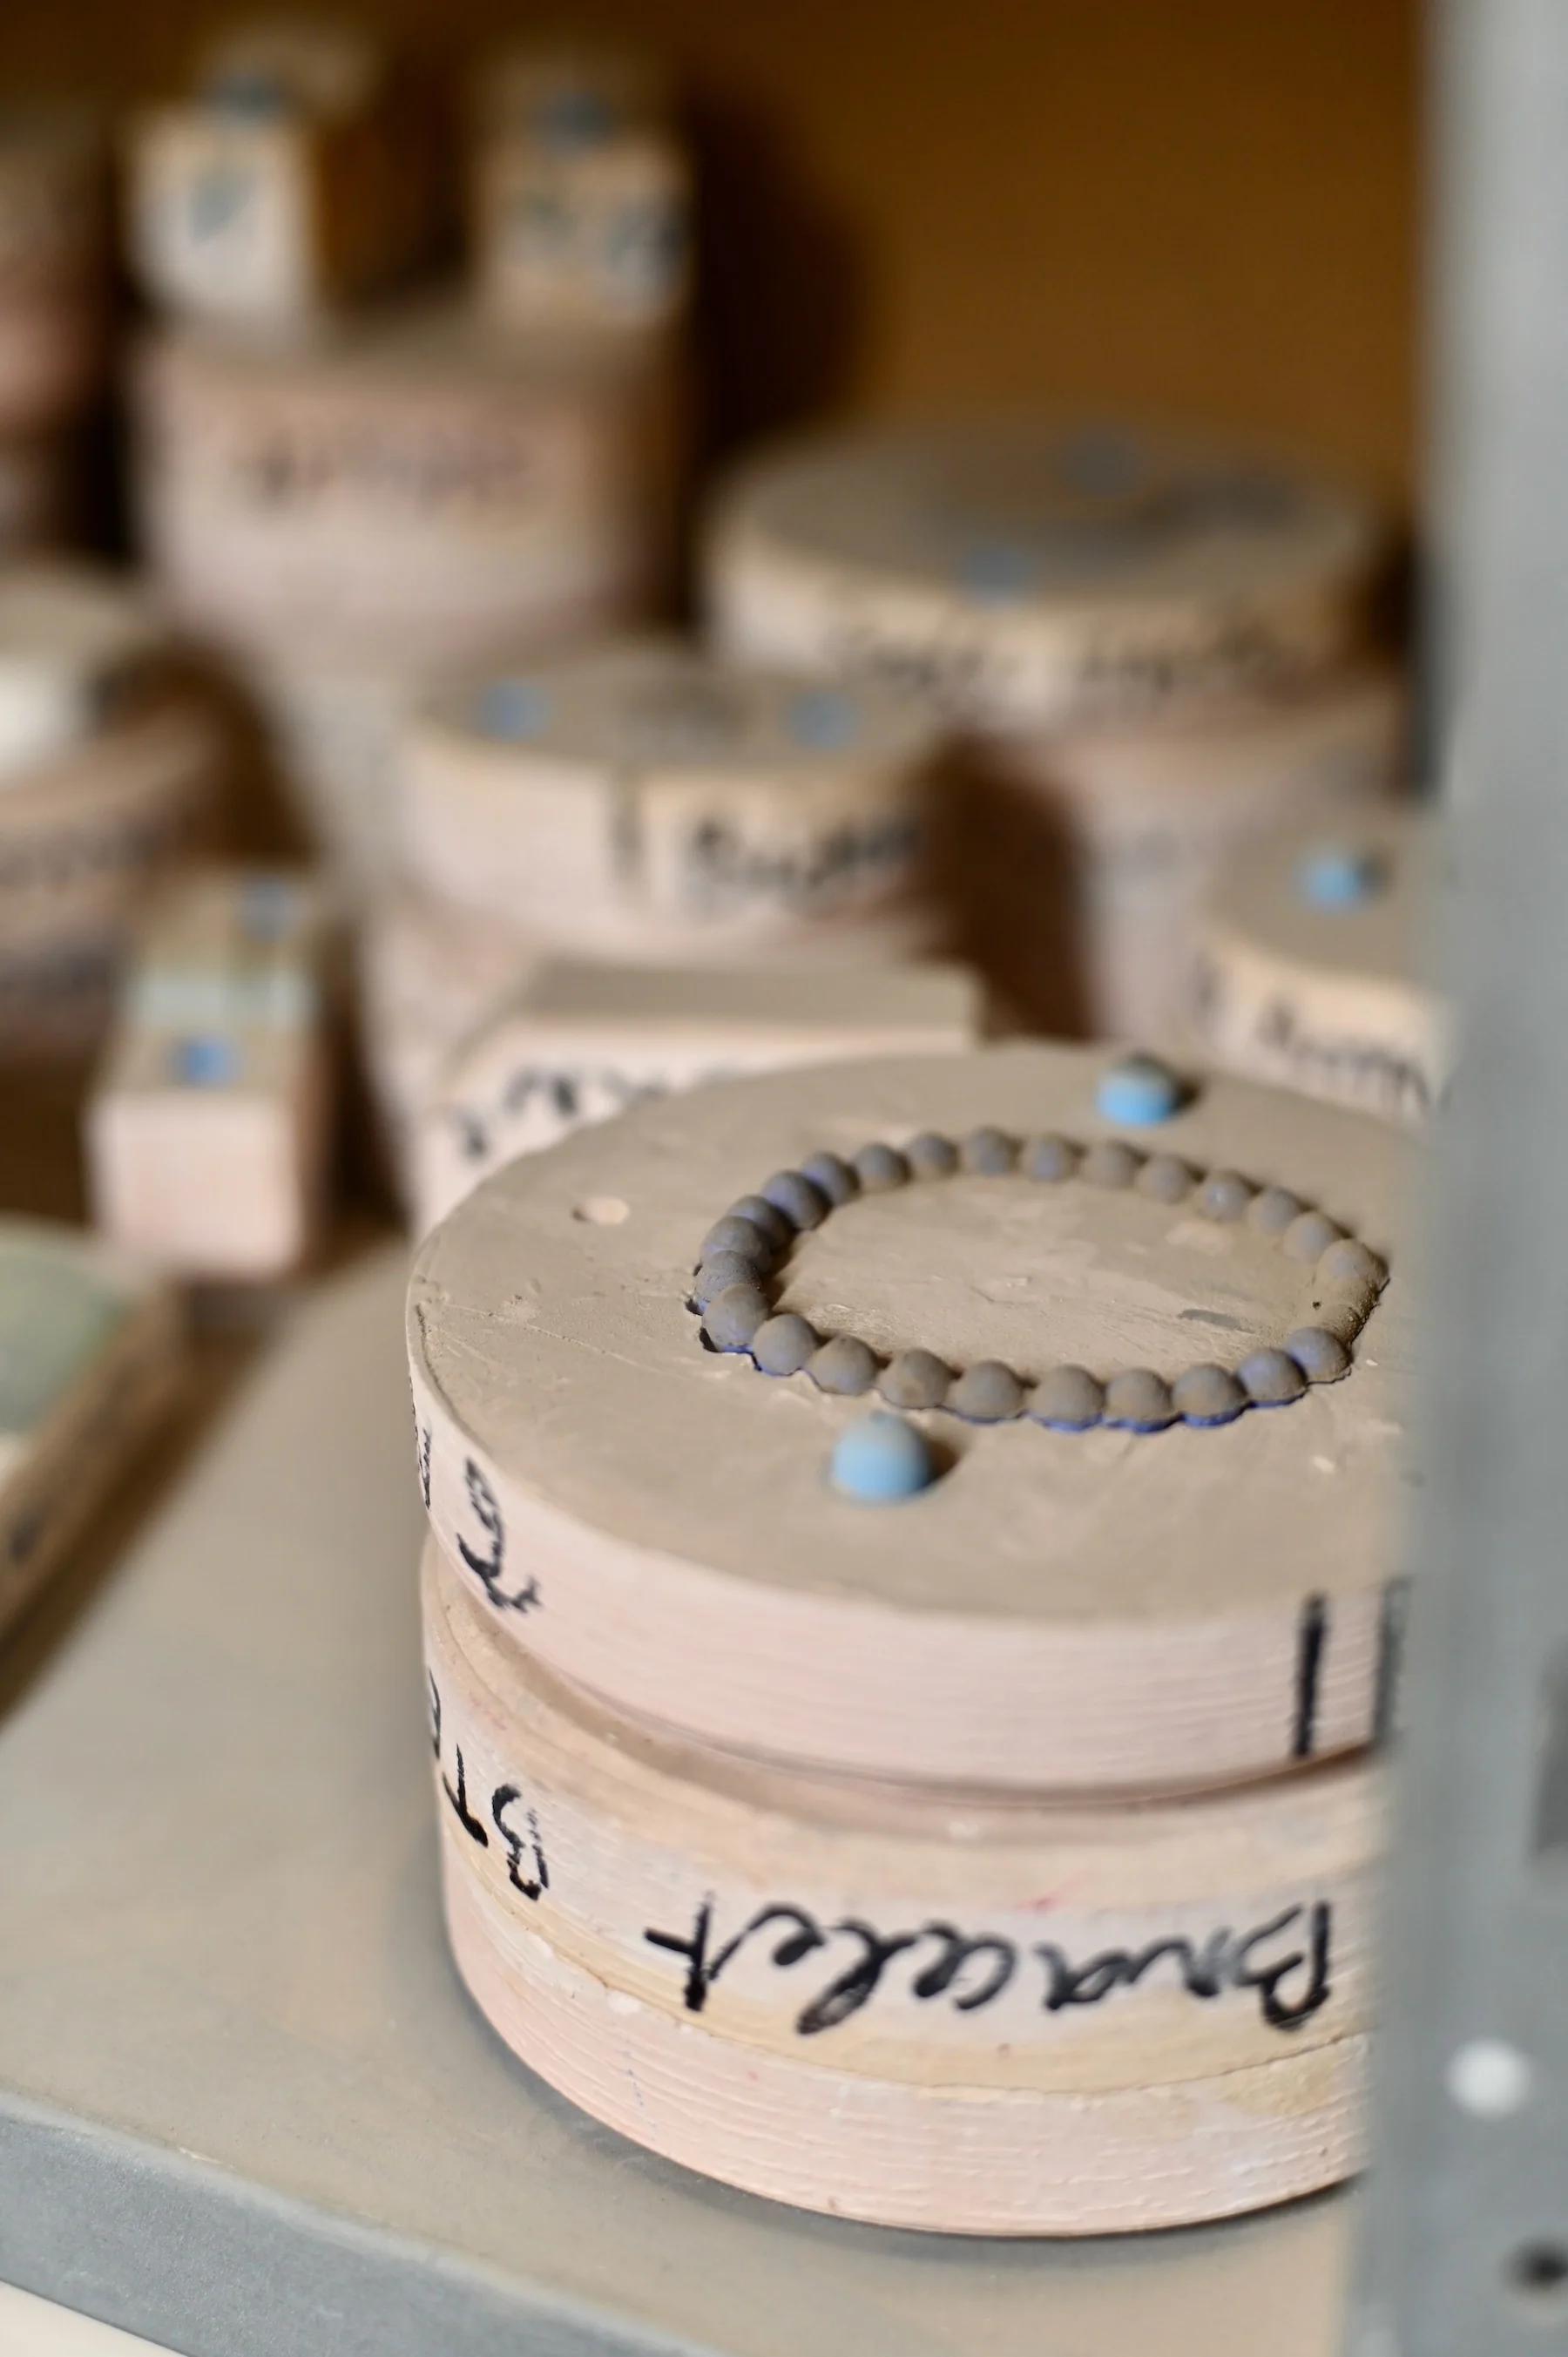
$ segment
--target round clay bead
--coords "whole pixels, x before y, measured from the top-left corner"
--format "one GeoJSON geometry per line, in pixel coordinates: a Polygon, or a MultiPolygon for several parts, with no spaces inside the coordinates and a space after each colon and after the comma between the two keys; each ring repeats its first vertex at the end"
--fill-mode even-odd
{"type": "Polygon", "coordinates": [[[1023,1150],[1022,1164],[1027,1176],[1046,1183],[1060,1183],[1071,1178],[1079,1168],[1081,1157],[1079,1146],[1058,1134],[1047,1134],[1026,1142],[1023,1150]]]}
{"type": "Polygon", "coordinates": [[[786,1250],[793,1241],[795,1231],[792,1225],[777,1208],[759,1194],[753,1193],[745,1196],[730,1206],[726,1216],[747,1221],[764,1234],[779,1252],[786,1250]]]}
{"type": "Polygon", "coordinates": [[[1283,1405],[1298,1398],[1305,1388],[1305,1378],[1296,1361],[1283,1350],[1272,1349],[1258,1350],[1243,1361],[1238,1370],[1238,1376],[1253,1404],[1262,1406],[1283,1405]]]}
{"type": "Polygon", "coordinates": [[[878,1364],[875,1354],[865,1342],[854,1336],[836,1336],[822,1343],[808,1362],[808,1372],[820,1389],[832,1394],[849,1396],[860,1395],[870,1389],[876,1376],[878,1364]]]}
{"type": "Polygon", "coordinates": [[[720,1293],[708,1304],[703,1317],[703,1329],[716,1350],[724,1353],[746,1351],[759,1329],[769,1318],[769,1304],[761,1290],[754,1286],[736,1285],[720,1293]]]}
{"type": "Polygon", "coordinates": [[[1245,1215],[1253,1200],[1254,1190],[1247,1179],[1233,1170],[1221,1169],[1210,1172],[1198,1189],[1197,1209],[1202,1215],[1218,1222],[1228,1223],[1239,1221],[1245,1215]]]}
{"type": "Polygon", "coordinates": [[[1360,1241],[1350,1238],[1340,1238],[1327,1245],[1318,1263],[1315,1276],[1320,1285],[1339,1286],[1364,1286],[1380,1287],[1387,1278],[1386,1265],[1360,1241]]]}
{"type": "Polygon", "coordinates": [[[949,1411],[972,1422],[985,1423],[1007,1421],[1020,1415],[1024,1402],[1024,1388],[1015,1372],[1001,1361],[982,1360],[963,1372],[953,1383],[945,1400],[949,1411]]]}
{"type": "Polygon", "coordinates": [[[875,1143],[863,1147],[854,1157],[854,1167],[862,1186],[868,1192],[889,1190],[906,1183],[910,1176],[910,1166],[903,1154],[885,1144],[875,1143]]]}
{"type": "Polygon", "coordinates": [[[1339,1379],[1348,1372],[1351,1362],[1349,1352],[1339,1336],[1321,1327],[1297,1329],[1286,1338],[1284,1349],[1311,1383],[1331,1383],[1339,1379]]]}
{"type": "Polygon", "coordinates": [[[820,1345],[820,1337],[807,1320],[794,1313],[783,1313],[768,1318],[756,1332],[750,1348],[757,1368],[768,1375],[783,1377],[794,1374],[805,1367],[820,1345]]]}
{"type": "Polygon", "coordinates": [[[758,1274],[756,1263],[740,1253],[729,1252],[716,1254],[703,1260],[693,1281],[693,1295],[701,1308],[704,1308],[721,1292],[736,1286],[756,1286],[758,1274]]]}
{"type": "Polygon", "coordinates": [[[962,1141],[961,1152],[964,1169],[979,1175],[1002,1175],[1013,1169],[1017,1158],[1017,1141],[997,1127],[983,1126],[970,1133],[962,1141]]]}
{"type": "Polygon", "coordinates": [[[933,1408],[942,1405],[953,1378],[951,1369],[938,1355],[918,1347],[897,1354],[882,1372],[877,1386],[882,1397],[893,1406],[904,1409],[933,1408]]]}
{"type": "Polygon", "coordinates": [[[776,1255],[774,1245],[757,1224],[735,1214],[726,1214],[714,1223],[702,1241],[699,1255],[700,1265],[722,1254],[734,1254],[748,1262],[760,1273],[772,1267],[776,1255]]]}
{"type": "Polygon", "coordinates": [[[820,1152],[807,1158],[800,1166],[802,1174],[820,1189],[832,1206],[838,1208],[850,1200],[860,1192],[860,1180],[852,1167],[842,1157],[830,1152],[820,1152]]]}
{"type": "Polygon", "coordinates": [[[1104,1387],[1093,1375],[1079,1366],[1069,1364],[1051,1369],[1034,1387],[1026,1403],[1029,1417],[1048,1426],[1072,1430],[1085,1429],[1100,1422],[1105,1401],[1104,1387]]]}
{"type": "Polygon", "coordinates": [[[1251,1225],[1261,1233],[1271,1236],[1282,1235],[1304,1210],[1300,1199],[1283,1188],[1270,1185],[1259,1192],[1251,1203],[1248,1215],[1251,1225]]]}
{"type": "Polygon", "coordinates": [[[1172,1385],[1172,1402],[1178,1415],[1190,1426],[1213,1426],[1231,1421],[1249,1405],[1245,1389],[1232,1373],[1216,1364],[1200,1364],[1184,1372],[1172,1385]]]}
{"type": "Polygon", "coordinates": [[[1135,1183],[1139,1191],[1153,1200],[1171,1206],[1184,1200],[1193,1187],[1195,1175],[1190,1167],[1179,1157],[1166,1154],[1158,1154],[1150,1157],[1139,1173],[1135,1183]]]}
{"type": "Polygon", "coordinates": [[[1131,1188],[1144,1158],[1120,1140],[1107,1140],[1095,1144],[1084,1154],[1080,1174],[1088,1183],[1112,1189],[1131,1188]]]}
{"type": "Polygon", "coordinates": [[[1176,1413],[1169,1385],[1160,1377],[1149,1370],[1133,1370],[1115,1375],[1106,1386],[1104,1418],[1106,1424],[1143,1432],[1160,1430],[1175,1420],[1176,1413]]]}
{"type": "Polygon", "coordinates": [[[1347,1288],[1323,1295],[1313,1301],[1314,1325],[1348,1347],[1354,1342],[1362,1330],[1375,1304],[1376,1295],[1368,1288],[1347,1288]]]}
{"type": "MultiPolygon", "coordinates": [[[[1348,1313],[1355,1318],[1358,1328],[1364,1324],[1377,1304],[1380,1288],[1372,1284],[1352,1280],[1326,1283],[1315,1275],[1312,1289],[1313,1323],[1326,1327],[1330,1325],[1328,1312],[1348,1313]]],[[[1337,1323],[1332,1330],[1339,1330],[1337,1323]]]]}
{"type": "Polygon", "coordinates": [[[902,1418],[878,1410],[860,1419],[839,1437],[831,1459],[831,1478],[833,1487],[848,1497],[867,1503],[893,1503],[914,1496],[929,1485],[935,1475],[935,1459],[924,1434],[902,1418]]]}
{"type": "Polygon", "coordinates": [[[1298,1215],[1284,1232],[1282,1248],[1288,1258],[1309,1265],[1317,1263],[1331,1244],[1341,1238],[1342,1231],[1320,1211],[1306,1211],[1298,1215]]]}
{"type": "Polygon", "coordinates": [[[907,1160],[914,1176],[918,1178],[931,1178],[950,1176],[958,1169],[960,1161],[959,1150],[953,1140],[929,1131],[920,1133],[909,1141],[904,1150],[907,1160]]]}
{"type": "Polygon", "coordinates": [[[777,1173],[764,1183],[761,1192],[800,1232],[809,1231],[821,1224],[831,1208],[829,1200],[823,1192],[799,1170],[787,1170],[777,1173]]]}

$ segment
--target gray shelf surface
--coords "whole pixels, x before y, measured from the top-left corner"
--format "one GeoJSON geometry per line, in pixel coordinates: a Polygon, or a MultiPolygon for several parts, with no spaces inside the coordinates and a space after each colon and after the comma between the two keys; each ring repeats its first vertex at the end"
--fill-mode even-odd
{"type": "Polygon", "coordinates": [[[1337,2343],[1349,2204],[1331,2198],[1206,2232],[1070,2245],[913,2237],[809,2217],[723,2190],[647,2157],[561,2104],[504,2051],[466,2000],[443,1951],[414,1587],[419,1525],[401,1344],[403,1254],[376,1252],[292,1311],[161,1485],[151,1470],[122,1523],[0,1662],[0,2277],[199,2357],[585,2357],[585,2352],[696,2351],[735,2357],[1326,2357],[1337,2343]]]}

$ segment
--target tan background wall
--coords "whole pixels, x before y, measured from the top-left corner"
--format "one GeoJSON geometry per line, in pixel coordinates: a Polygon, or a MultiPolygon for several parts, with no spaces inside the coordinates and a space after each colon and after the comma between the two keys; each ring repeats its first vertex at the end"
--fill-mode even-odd
{"type": "MultiPolygon", "coordinates": [[[[1412,471],[1418,0],[629,0],[570,18],[670,47],[699,87],[707,160],[713,337],[725,365],[720,425],[726,440],[777,418],[823,406],[912,411],[977,400],[1049,398],[1254,427],[1402,488],[1412,471]]],[[[171,81],[212,9],[201,0],[5,0],[0,8],[0,82],[88,83],[114,100],[171,81]]],[[[345,9],[445,52],[539,22],[501,0],[364,0],[345,9]]]]}

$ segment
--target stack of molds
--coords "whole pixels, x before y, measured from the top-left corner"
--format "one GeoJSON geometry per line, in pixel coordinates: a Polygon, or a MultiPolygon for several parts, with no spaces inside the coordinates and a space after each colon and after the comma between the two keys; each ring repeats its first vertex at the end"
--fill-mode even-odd
{"type": "Polygon", "coordinates": [[[419,693],[498,656],[612,629],[657,604],[671,555],[678,496],[679,399],[671,373],[616,342],[498,339],[467,309],[439,304],[398,311],[260,353],[233,337],[198,329],[168,334],[144,352],[138,379],[141,500],[145,542],[166,596],[192,627],[225,643],[268,723],[308,827],[353,883],[383,879],[392,839],[392,791],[398,730],[419,693]]]}
{"type": "Polygon", "coordinates": [[[390,840],[391,749],[412,701],[476,666],[644,619],[664,596],[672,560],[686,406],[678,338],[639,333],[578,302],[501,325],[479,280],[365,307],[421,244],[424,141],[403,139],[391,69],[360,37],[263,31],[216,54],[197,102],[150,116],[138,135],[138,249],[147,286],[172,318],[143,349],[134,377],[141,524],[150,559],[173,608],[224,648],[262,714],[282,778],[310,834],[352,885],[384,881],[390,840]]]}
{"type": "Polygon", "coordinates": [[[1229,864],[1211,891],[1201,927],[1191,1016],[1194,1042],[1215,1063],[1239,1073],[1401,1120],[1423,1122],[1443,1098],[1450,1066],[1449,1024],[1429,966],[1440,851],[1436,819],[1411,813],[1362,815],[1340,830],[1296,830],[1251,847],[1229,864]]]}
{"type": "Polygon", "coordinates": [[[87,1114],[87,1139],[95,1218],[110,1236],[164,1265],[199,1278],[266,1280],[290,1274],[310,1256],[322,1231],[330,1135],[331,1067],[327,1000],[327,922],[318,895],[299,877],[260,871],[193,870],[170,889],[153,914],[87,1114]]]}
{"type": "Polygon", "coordinates": [[[9,1219],[0,1222],[0,1632],[27,1605],[134,1461],[177,1395],[183,1337],[176,1296],[166,1283],[112,1247],[59,1224],[9,1219]]]}
{"type": "Polygon", "coordinates": [[[403,780],[404,847],[409,870],[429,891],[581,953],[632,960],[873,959],[928,947],[941,935],[930,845],[933,729],[894,692],[873,683],[825,690],[757,666],[727,665],[673,643],[649,641],[605,647],[436,699],[417,716],[407,739],[403,780]]]}
{"type": "Polygon", "coordinates": [[[713,516],[707,548],[708,597],[716,637],[728,651],[818,673],[880,672],[945,715],[966,737],[975,761],[959,822],[974,933],[1006,987],[1049,1028],[1144,1038],[1168,1035],[1190,955],[1193,914],[1200,888],[1228,848],[1283,823],[1382,798],[1400,778],[1403,715],[1398,683],[1369,656],[1371,596],[1384,547],[1377,520],[1355,499],[1268,463],[1120,432],[1066,432],[1018,423],[827,444],[760,462],[736,482],[713,516]]]}
{"type": "Polygon", "coordinates": [[[102,387],[108,340],[108,231],[103,147],[93,124],[71,112],[41,107],[0,107],[0,558],[57,541],[76,520],[77,430],[102,387]]]}
{"type": "Polygon", "coordinates": [[[139,376],[144,521],[152,558],[175,605],[211,632],[283,665],[326,643],[342,665],[431,670],[483,661],[503,648],[604,628],[649,598],[667,553],[675,501],[671,385],[616,344],[496,339],[466,309],[436,304],[264,348],[199,328],[166,336],[145,351],[139,376]]]}
{"type": "Polygon", "coordinates": [[[691,290],[691,167],[673,118],[672,92],[655,64],[632,54],[545,48],[510,51],[489,62],[476,89],[469,177],[470,228],[479,299],[498,323],[528,328],[593,326],[646,334],[669,330],[682,319],[691,290]]]}
{"type": "Polygon", "coordinates": [[[1333,2182],[1357,2165],[1367,2043],[1369,1907],[1382,1834],[1377,1739],[1393,1707],[1401,1621],[1398,1509],[1409,1340],[1399,1232],[1414,1146],[1396,1127],[1224,1078],[1187,1090],[1156,1062],[1028,1046],[776,1072],[669,1097],[512,1162],[467,1198],[422,1247],[408,1302],[417,1476],[432,1529],[424,1574],[431,1731],[448,1928],[460,1972],[499,2037],[564,2094],[644,2146],[743,2188],[821,2211],[929,2231],[1072,2234],[1165,2226],[1251,2210],[1333,2182]]]}
{"type": "MultiPolygon", "coordinates": [[[[879,683],[825,688],[753,665],[727,665],[668,640],[618,642],[476,683],[431,700],[408,728],[402,763],[404,863],[419,897],[395,900],[385,921],[405,943],[462,916],[478,933],[442,995],[450,1005],[456,971],[493,975],[503,939],[512,940],[512,984],[521,988],[542,950],[633,965],[866,965],[921,955],[940,947],[946,929],[931,840],[934,726],[879,683]]],[[[388,1074],[431,1067],[489,1011],[491,999],[473,998],[438,1042],[429,1010],[407,992],[381,989],[366,1003],[371,1067],[388,1074]]],[[[396,1098],[397,1126],[419,1114],[417,1097],[396,1098]]],[[[373,966],[385,975],[392,958],[371,949],[373,966]]]]}
{"type": "Polygon", "coordinates": [[[551,1146],[580,1124],[603,1120],[656,1096],[741,1073],[873,1055],[958,1050],[979,1043],[983,1012],[978,978],[961,966],[928,963],[845,969],[707,967],[639,969],[551,959],[452,1056],[419,1123],[415,1153],[415,1220],[421,1232],[435,1225],[484,1178],[515,1156],[551,1146]]]}
{"type": "Polygon", "coordinates": [[[70,1057],[91,1047],[110,1017],[114,980],[134,914],[150,888],[183,857],[210,819],[226,755],[221,732],[209,705],[178,678],[167,633],[145,607],[112,576],[83,565],[36,560],[0,573],[0,1057],[70,1057]]]}

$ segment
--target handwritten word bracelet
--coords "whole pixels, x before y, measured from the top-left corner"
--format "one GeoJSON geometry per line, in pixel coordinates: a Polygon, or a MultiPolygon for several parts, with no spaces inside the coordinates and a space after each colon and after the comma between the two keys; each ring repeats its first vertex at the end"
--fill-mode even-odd
{"type": "Polygon", "coordinates": [[[512,1646],[434,1543],[422,1580],[430,1744],[449,1932],[461,1977],[501,2039],[563,2095],[642,2145],[716,2179],[808,2208],[927,2231],[1081,2233],[1189,2223],[1318,2189],[1356,2165],[1369,1993],[1370,1919],[1382,1825],[1381,1770],[1364,1756],[1321,1770],[1132,1809],[1072,1808],[1035,1794],[970,1802],[957,1838],[950,1794],[839,1784],[774,1763],[709,1753],[671,1729],[634,1728],[552,1680],[531,1653],[512,1646]]]}

